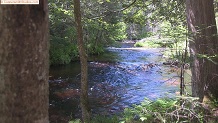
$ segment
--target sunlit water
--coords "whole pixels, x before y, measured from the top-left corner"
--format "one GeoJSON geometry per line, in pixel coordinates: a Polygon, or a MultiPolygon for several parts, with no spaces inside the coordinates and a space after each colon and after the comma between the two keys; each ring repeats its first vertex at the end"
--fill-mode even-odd
{"type": "MultiPolygon", "coordinates": [[[[179,89],[178,88],[178,76],[175,72],[173,73],[170,71],[171,67],[164,66],[162,65],[163,59],[161,53],[163,49],[151,49],[135,48],[131,48],[130,45],[123,44],[122,48],[115,48],[111,47],[107,48],[107,52],[101,56],[97,58],[91,58],[91,61],[88,63],[89,67],[89,89],[90,107],[93,114],[108,115],[115,114],[121,112],[124,108],[132,106],[134,104],[139,104],[144,98],[148,98],[154,100],[158,98],[169,97],[174,97],[179,89]]],[[[51,122],[68,122],[72,118],[76,118],[80,117],[81,112],[79,107],[80,77],[80,66],[79,62],[74,62],[68,65],[51,67],[50,72],[50,78],[49,82],[50,86],[50,110],[49,108],[51,122]]]]}

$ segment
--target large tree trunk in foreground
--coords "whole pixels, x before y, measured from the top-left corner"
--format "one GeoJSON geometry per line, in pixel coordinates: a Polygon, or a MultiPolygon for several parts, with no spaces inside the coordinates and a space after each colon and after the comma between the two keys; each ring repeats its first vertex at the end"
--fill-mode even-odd
{"type": "Polygon", "coordinates": [[[83,122],[87,122],[88,123],[90,119],[89,107],[88,100],[88,71],[87,56],[84,45],[83,38],[83,34],[81,20],[80,2],[80,0],[74,0],[74,11],[76,23],[77,29],[77,33],[78,43],[80,59],[81,67],[81,89],[80,100],[80,104],[82,111],[82,116],[83,122]]]}
{"type": "Polygon", "coordinates": [[[40,5],[1,5],[0,8],[0,123],[48,123],[48,108],[49,104],[48,97],[48,71],[49,65],[48,58],[48,15],[47,0],[40,0],[40,5]]]}
{"type": "Polygon", "coordinates": [[[192,95],[200,98],[200,101],[202,101],[204,96],[207,92],[209,92],[215,96],[218,97],[218,68],[217,61],[218,63],[217,57],[218,51],[217,30],[216,26],[214,8],[213,4],[213,0],[186,0],[187,12],[187,20],[190,32],[191,32],[192,40],[188,43],[190,43],[190,50],[192,61],[191,68],[192,66],[192,95]]]}

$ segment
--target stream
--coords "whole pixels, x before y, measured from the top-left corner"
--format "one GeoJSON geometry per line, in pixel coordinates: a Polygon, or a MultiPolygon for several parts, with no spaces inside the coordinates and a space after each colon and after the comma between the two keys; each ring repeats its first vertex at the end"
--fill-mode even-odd
{"type": "MultiPolygon", "coordinates": [[[[113,115],[122,112],[125,108],[130,107],[134,104],[139,104],[146,98],[153,100],[159,98],[168,97],[172,98],[178,93],[179,89],[179,81],[178,76],[176,72],[172,72],[172,68],[163,64],[164,61],[162,51],[163,53],[164,49],[154,49],[134,48],[132,42],[122,43],[122,46],[120,48],[108,47],[105,53],[97,57],[91,57],[88,63],[88,67],[89,97],[91,111],[93,115],[113,115]]],[[[50,76],[49,80],[50,92],[49,101],[50,99],[49,115],[51,123],[66,123],[73,118],[81,118],[81,111],[79,107],[80,79],[80,62],[72,62],[71,64],[60,66],[54,66],[50,68],[50,76]]]]}

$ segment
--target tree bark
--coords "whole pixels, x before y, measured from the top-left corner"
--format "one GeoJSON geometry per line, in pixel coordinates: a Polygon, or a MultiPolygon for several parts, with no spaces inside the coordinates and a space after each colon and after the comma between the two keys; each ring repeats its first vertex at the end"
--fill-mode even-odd
{"type": "Polygon", "coordinates": [[[192,39],[189,43],[190,45],[190,52],[192,60],[191,69],[192,67],[192,95],[200,98],[200,101],[202,101],[204,96],[208,92],[209,92],[215,96],[218,97],[218,77],[217,72],[218,68],[216,63],[218,62],[217,57],[212,58],[212,56],[214,56],[218,54],[218,49],[217,51],[218,46],[217,37],[217,30],[216,26],[214,9],[213,0],[186,0],[187,14],[187,19],[189,30],[190,30],[192,39]]]}
{"type": "Polygon", "coordinates": [[[48,15],[47,0],[40,0],[40,5],[1,5],[0,8],[0,75],[0,123],[48,123],[48,108],[49,104],[48,95],[48,70],[49,66],[48,57],[48,15]]]}
{"type": "Polygon", "coordinates": [[[81,21],[80,1],[81,0],[74,0],[74,13],[76,22],[78,45],[79,53],[80,57],[81,69],[81,89],[80,100],[80,104],[82,111],[82,116],[83,122],[87,122],[88,123],[90,119],[89,107],[88,100],[88,71],[87,56],[84,45],[83,38],[83,33],[81,21]]]}

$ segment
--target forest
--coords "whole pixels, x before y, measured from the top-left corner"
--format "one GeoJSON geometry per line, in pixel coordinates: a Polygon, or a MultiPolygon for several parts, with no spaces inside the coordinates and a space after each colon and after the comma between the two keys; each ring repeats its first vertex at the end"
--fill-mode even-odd
{"type": "Polygon", "coordinates": [[[0,123],[50,123],[151,123],[214,123],[218,122],[218,38],[217,34],[218,10],[218,0],[62,0],[39,0],[39,5],[0,5],[0,115],[0,123]]]}

